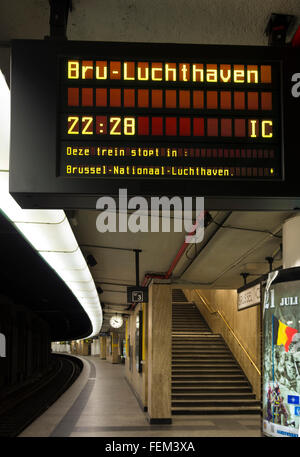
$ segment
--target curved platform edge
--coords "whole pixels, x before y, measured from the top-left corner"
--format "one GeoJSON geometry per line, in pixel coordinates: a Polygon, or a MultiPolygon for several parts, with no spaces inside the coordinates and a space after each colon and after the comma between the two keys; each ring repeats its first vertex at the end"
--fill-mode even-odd
{"type": "Polygon", "coordinates": [[[32,422],[24,431],[17,436],[19,437],[49,437],[53,431],[74,403],[87,383],[90,375],[90,364],[83,358],[78,356],[72,355],[72,357],[77,357],[83,362],[83,368],[77,379],[74,382],[46,411],[32,422]]]}

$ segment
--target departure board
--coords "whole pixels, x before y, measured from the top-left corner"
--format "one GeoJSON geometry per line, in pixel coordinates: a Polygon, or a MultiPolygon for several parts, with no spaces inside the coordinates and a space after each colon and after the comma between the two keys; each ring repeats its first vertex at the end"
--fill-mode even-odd
{"type": "Polygon", "coordinates": [[[241,57],[238,64],[228,61],[221,56],[213,61],[207,61],[198,56],[193,60],[104,60],[100,53],[97,57],[77,59],[73,58],[62,59],[60,63],[60,86],[61,90],[59,111],[60,121],[59,139],[60,161],[60,174],[64,176],[144,178],[226,180],[230,179],[277,180],[282,178],[280,107],[280,67],[274,63],[247,62],[241,57]]]}
{"type": "Polygon", "coordinates": [[[205,208],[211,210],[298,210],[300,206],[299,174],[297,145],[300,141],[299,119],[300,105],[300,68],[299,49],[288,46],[244,46],[160,43],[99,42],[58,40],[13,40],[11,52],[11,101],[10,192],[23,208],[95,208],[98,196],[119,196],[119,189],[126,189],[128,196],[142,196],[148,199],[154,196],[200,196],[205,198],[205,208]]]}

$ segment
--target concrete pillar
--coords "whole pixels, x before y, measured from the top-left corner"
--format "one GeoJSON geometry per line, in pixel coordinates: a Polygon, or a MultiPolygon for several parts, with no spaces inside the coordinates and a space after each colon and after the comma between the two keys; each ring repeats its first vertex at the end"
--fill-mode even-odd
{"type": "Polygon", "coordinates": [[[100,358],[102,359],[106,359],[106,338],[105,336],[101,336],[100,339],[100,358]]]}
{"type": "Polygon", "coordinates": [[[300,215],[296,216],[286,220],[283,225],[283,246],[282,244],[283,252],[283,269],[300,266],[300,215]]]}
{"type": "Polygon", "coordinates": [[[84,356],[88,356],[89,354],[89,349],[88,345],[89,346],[87,342],[83,340],[81,340],[80,343],[80,350],[79,354],[84,356]]]}
{"type": "Polygon", "coordinates": [[[148,419],[150,423],[172,423],[171,414],[171,331],[172,309],[171,286],[167,284],[152,283],[149,288],[148,328],[148,419]]]}
{"type": "Polygon", "coordinates": [[[119,345],[119,337],[118,333],[113,332],[111,333],[112,337],[112,363],[120,363],[119,345]]]}
{"type": "Polygon", "coordinates": [[[121,361],[120,355],[119,352],[119,337],[118,333],[114,332],[110,332],[110,336],[106,339],[106,360],[111,363],[120,363],[121,361]]]}

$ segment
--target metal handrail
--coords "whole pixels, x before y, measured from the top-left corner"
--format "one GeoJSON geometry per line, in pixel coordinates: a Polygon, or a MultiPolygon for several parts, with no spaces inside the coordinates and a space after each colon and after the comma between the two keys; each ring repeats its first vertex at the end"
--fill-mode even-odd
{"type": "Polygon", "coordinates": [[[253,366],[260,376],[261,376],[261,372],[255,363],[246,349],[240,341],[227,321],[221,312],[213,310],[206,300],[198,291],[199,290],[195,290],[197,294],[202,301],[205,306],[211,314],[218,314],[222,319],[229,330],[238,343],[239,345],[245,353],[247,357],[250,361],[253,366]]]}

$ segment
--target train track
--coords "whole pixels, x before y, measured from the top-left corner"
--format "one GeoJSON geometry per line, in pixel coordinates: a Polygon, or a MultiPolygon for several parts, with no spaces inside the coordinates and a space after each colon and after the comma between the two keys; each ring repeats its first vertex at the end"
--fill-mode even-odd
{"type": "Polygon", "coordinates": [[[47,373],[44,377],[23,388],[19,389],[8,396],[1,402],[0,411],[0,437],[16,437],[31,423],[51,406],[73,383],[79,375],[83,367],[83,363],[80,359],[64,354],[52,354],[53,360],[53,365],[51,371],[47,373]]]}

